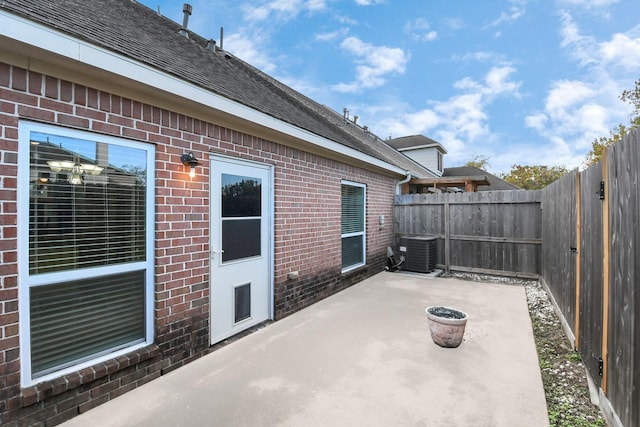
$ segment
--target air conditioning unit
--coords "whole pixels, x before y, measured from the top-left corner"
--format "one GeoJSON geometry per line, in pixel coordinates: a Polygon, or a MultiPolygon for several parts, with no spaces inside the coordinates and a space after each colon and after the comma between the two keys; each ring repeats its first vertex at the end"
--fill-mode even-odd
{"type": "Polygon", "coordinates": [[[436,263],[436,237],[416,236],[414,237],[401,237],[399,250],[400,254],[404,256],[405,260],[403,265],[403,269],[408,271],[424,273],[429,273],[435,269],[436,263]]]}

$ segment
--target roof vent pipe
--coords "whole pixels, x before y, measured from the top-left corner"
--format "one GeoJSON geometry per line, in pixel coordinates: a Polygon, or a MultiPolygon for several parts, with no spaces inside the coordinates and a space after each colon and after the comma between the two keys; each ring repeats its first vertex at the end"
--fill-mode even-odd
{"type": "Polygon", "coordinates": [[[189,38],[187,31],[188,25],[189,16],[192,14],[192,9],[193,9],[191,5],[187,3],[186,2],[183,6],[183,15],[184,13],[182,27],[179,33],[183,36],[189,38]]]}
{"type": "Polygon", "coordinates": [[[347,120],[348,120],[349,116],[349,110],[345,107],[344,106],[343,111],[344,119],[347,120]]]}
{"type": "Polygon", "coordinates": [[[211,39],[209,39],[207,45],[207,49],[213,52],[217,51],[216,50],[216,44],[215,40],[211,39]]]}
{"type": "Polygon", "coordinates": [[[183,22],[183,28],[186,30],[188,27],[188,23],[189,17],[192,13],[192,9],[193,9],[191,5],[187,3],[186,2],[183,6],[183,15],[184,13],[183,22]]]}
{"type": "Polygon", "coordinates": [[[224,28],[222,27],[220,27],[220,40],[219,38],[220,44],[220,50],[224,50],[223,44],[224,34],[224,28]]]}

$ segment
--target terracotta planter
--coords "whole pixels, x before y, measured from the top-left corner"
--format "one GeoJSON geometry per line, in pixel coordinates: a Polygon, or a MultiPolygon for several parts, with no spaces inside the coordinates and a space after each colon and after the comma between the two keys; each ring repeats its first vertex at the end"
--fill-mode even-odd
{"type": "Polygon", "coordinates": [[[428,320],[429,327],[432,339],[438,345],[442,347],[453,348],[458,347],[462,341],[468,316],[462,311],[447,307],[439,306],[432,306],[425,309],[428,320]]]}

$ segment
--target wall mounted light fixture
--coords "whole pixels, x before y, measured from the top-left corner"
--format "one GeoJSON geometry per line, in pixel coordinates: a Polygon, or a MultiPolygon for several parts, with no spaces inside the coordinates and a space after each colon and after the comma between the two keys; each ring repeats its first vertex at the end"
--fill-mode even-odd
{"type": "Polygon", "coordinates": [[[193,154],[194,153],[190,153],[186,154],[181,155],[181,161],[183,165],[188,166],[189,166],[190,169],[189,174],[191,178],[195,178],[195,168],[199,163],[198,161],[193,154]]]}

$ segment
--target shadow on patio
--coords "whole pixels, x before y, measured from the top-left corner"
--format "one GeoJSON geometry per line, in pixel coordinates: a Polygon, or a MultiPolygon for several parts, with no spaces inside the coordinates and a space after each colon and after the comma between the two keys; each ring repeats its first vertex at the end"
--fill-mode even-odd
{"type": "Polygon", "coordinates": [[[177,425],[254,426],[412,426],[548,426],[546,405],[524,288],[515,286],[480,283],[396,273],[381,273],[333,296],[241,339],[175,371],[69,421],[65,426],[173,426],[177,425]],[[466,311],[469,316],[464,342],[456,349],[439,348],[430,338],[424,308],[431,305],[446,305],[466,311]]]}

